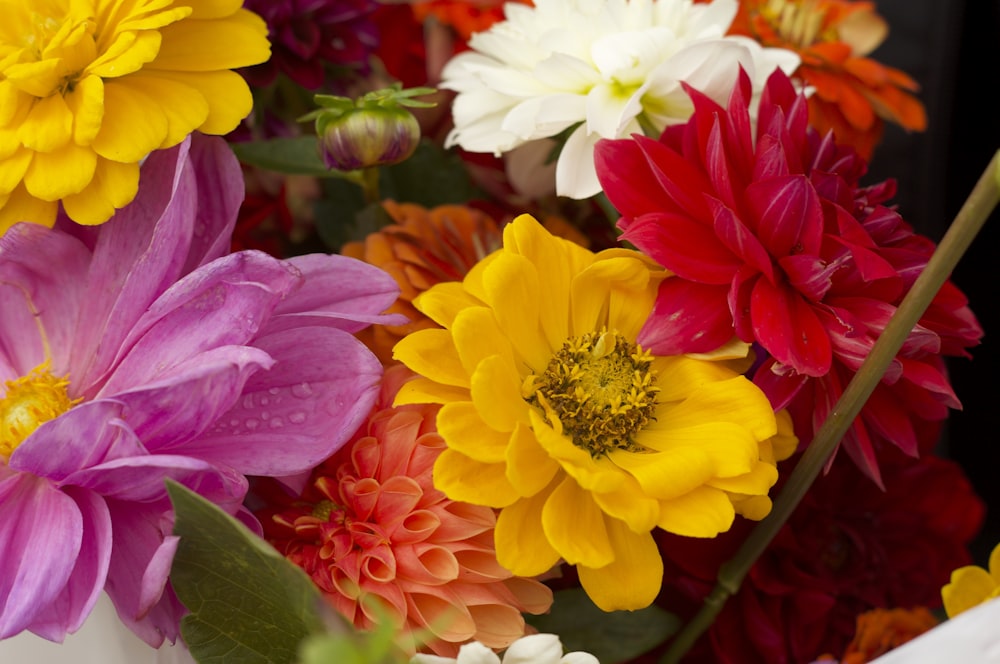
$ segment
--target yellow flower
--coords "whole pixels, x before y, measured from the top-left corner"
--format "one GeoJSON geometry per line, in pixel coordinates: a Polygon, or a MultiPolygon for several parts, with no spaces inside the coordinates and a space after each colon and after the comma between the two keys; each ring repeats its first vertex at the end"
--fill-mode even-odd
{"type": "Polygon", "coordinates": [[[81,224],[100,224],[136,196],[140,162],[150,151],[176,145],[195,129],[212,135],[230,132],[249,112],[253,103],[248,86],[232,68],[259,63],[269,58],[266,23],[256,15],[241,8],[242,0],[0,0],[0,163],[0,234],[19,220],[53,225],[60,200],[69,217],[81,224]]]}
{"type": "Polygon", "coordinates": [[[452,499],[501,509],[494,536],[500,563],[521,577],[541,574],[561,560],[577,566],[581,583],[596,604],[607,611],[648,606],[661,588],[663,565],[651,532],[655,526],[684,536],[711,537],[730,528],[737,512],[760,519],[771,507],[753,499],[765,496],[777,477],[773,457],[787,453],[788,430],[771,445],[778,431],[775,415],[762,392],[738,372],[746,365],[747,345],[736,343],[709,356],[655,357],[634,342],[653,305],[659,284],[668,275],[637,252],[616,248],[596,254],[548,233],[526,214],[504,228],[504,247],[477,264],[462,282],[437,284],[416,299],[414,305],[444,328],[415,331],[397,344],[394,356],[422,376],[403,387],[396,403],[441,403],[437,426],[447,445],[434,467],[434,484],[452,499]]]}
{"type": "Polygon", "coordinates": [[[973,607],[1000,596],[1000,543],[993,549],[988,562],[988,570],[977,566],[966,566],[959,568],[952,572],[950,583],[942,587],[942,597],[945,610],[949,618],[953,618],[959,614],[973,607]]]}

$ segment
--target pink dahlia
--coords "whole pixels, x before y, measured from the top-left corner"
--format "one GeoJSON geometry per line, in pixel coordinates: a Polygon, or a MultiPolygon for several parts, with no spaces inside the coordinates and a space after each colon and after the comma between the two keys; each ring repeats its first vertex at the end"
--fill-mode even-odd
{"type": "Polygon", "coordinates": [[[245,69],[244,74],[252,85],[267,85],[273,82],[280,71],[300,85],[313,91],[326,84],[328,68],[337,67],[364,73],[369,69],[368,59],[379,43],[378,31],[371,17],[378,4],[375,0],[245,0],[244,6],[262,17],[267,23],[269,40],[272,46],[272,56],[267,62],[245,69]]]}
{"type": "Polygon", "coordinates": [[[260,513],[268,540],[307,572],[335,608],[360,629],[369,629],[387,616],[396,624],[399,645],[412,653],[417,646],[443,656],[455,657],[461,644],[473,639],[493,648],[504,648],[526,633],[522,612],[538,614],[549,610],[553,593],[537,580],[515,577],[497,563],[493,535],[496,518],[493,509],[448,500],[432,483],[432,467],[445,445],[434,424],[439,405],[390,406],[400,385],[414,375],[400,365],[387,369],[381,396],[372,416],[351,443],[314,471],[312,481],[300,498],[277,497],[286,505],[260,513]]]}
{"type": "MultiPolygon", "coordinates": [[[[663,282],[656,305],[638,341],[653,352],[667,354],[710,351],[735,336],[758,345],[763,362],[753,378],[771,398],[772,406],[810,415],[797,421],[797,435],[806,442],[822,422],[934,250],[933,242],[917,235],[887,203],[895,191],[892,182],[865,188],[858,185],[868,166],[851,148],[835,144],[832,133],[822,137],[808,126],[806,97],[795,92],[789,79],[779,70],[770,77],[761,100],[756,128],[751,123],[748,108],[751,86],[743,74],[725,109],[695,90],[687,89],[696,109],[688,123],[667,128],[658,141],[641,136],[600,142],[596,155],[599,178],[610,200],[621,213],[622,236],[677,275],[663,282]]],[[[915,328],[871,400],[844,440],[845,449],[868,475],[880,482],[875,450],[884,440],[913,455],[918,448],[912,419],[939,420],[959,405],[945,374],[941,355],[961,355],[983,335],[961,292],[949,282],[915,328]]]]}
{"type": "Polygon", "coordinates": [[[222,140],[199,137],[150,156],[143,166],[138,197],[106,224],[91,230],[60,220],[53,229],[30,223],[15,224],[0,240],[0,564],[0,639],[27,630],[56,641],[80,627],[103,589],[110,595],[124,623],[153,646],[175,637],[182,608],[166,580],[177,542],[163,479],[171,477],[232,513],[240,513],[249,475],[284,476],[305,472],[341,446],[364,419],[376,397],[382,366],[353,336],[395,300],[399,290],[389,276],[375,268],[340,256],[314,255],[283,261],[252,251],[226,255],[243,190],[239,166],[222,140]]]}

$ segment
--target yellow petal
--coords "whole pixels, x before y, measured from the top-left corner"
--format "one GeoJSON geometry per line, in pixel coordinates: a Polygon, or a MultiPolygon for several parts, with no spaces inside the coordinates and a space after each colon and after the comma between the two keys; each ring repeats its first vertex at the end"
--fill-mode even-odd
{"type": "Polygon", "coordinates": [[[54,94],[36,101],[24,122],[20,125],[17,136],[25,147],[41,152],[51,152],[64,146],[72,139],[73,121],[73,115],[62,94],[54,94]]]}
{"type": "Polygon", "coordinates": [[[232,15],[212,20],[189,19],[171,24],[161,29],[162,41],[157,57],[149,64],[150,69],[190,72],[205,72],[234,69],[264,62],[270,55],[270,45],[267,39],[267,26],[260,17],[246,10],[240,10],[232,15]]]}
{"type": "Polygon", "coordinates": [[[469,378],[460,361],[450,333],[446,330],[436,328],[416,331],[401,339],[393,348],[393,358],[401,362],[416,373],[442,384],[457,387],[468,388],[470,384],[469,378]]]}
{"type": "Polygon", "coordinates": [[[990,599],[998,589],[997,585],[992,576],[985,570],[976,566],[965,566],[952,571],[950,582],[942,588],[942,598],[945,610],[949,618],[953,618],[959,614],[990,599]]]}
{"type": "Polygon", "coordinates": [[[472,397],[467,389],[444,385],[423,377],[419,377],[409,381],[402,386],[395,397],[393,404],[395,406],[410,404],[419,404],[432,403],[445,404],[457,401],[469,401],[472,397]]]}
{"type": "Polygon", "coordinates": [[[693,359],[689,356],[666,356],[655,357],[651,367],[656,373],[656,384],[660,389],[657,398],[660,403],[682,400],[698,388],[734,378],[738,375],[724,363],[693,359]]]}
{"type": "MultiPolygon", "coordinates": [[[[173,81],[195,89],[208,104],[208,115],[202,124],[193,128],[207,134],[220,135],[230,132],[250,113],[253,103],[252,95],[244,79],[237,73],[229,71],[191,72],[180,72],[157,70],[148,72],[151,77],[173,81]]],[[[172,100],[178,104],[187,103],[188,98],[172,100]]],[[[194,102],[201,105],[201,99],[194,102]]]]}
{"type": "Polygon", "coordinates": [[[715,478],[707,483],[711,486],[729,492],[750,495],[766,495],[772,486],[777,482],[778,472],[775,466],[761,462],[754,464],[750,471],[736,476],[715,478]]]}
{"type": "MultiPolygon", "coordinates": [[[[25,93],[15,86],[13,82],[8,80],[0,80],[0,127],[6,127],[10,125],[19,125],[24,119],[14,119],[18,116],[26,117],[32,102],[31,96],[25,93]]],[[[0,148],[0,156],[4,156],[4,151],[0,148]]]]}
{"type": "Polygon", "coordinates": [[[489,464],[478,462],[454,450],[446,449],[441,452],[435,463],[433,471],[434,486],[452,500],[493,507],[505,507],[512,504],[519,499],[518,494],[507,480],[505,474],[505,464],[489,464]]]}
{"type": "Polygon", "coordinates": [[[16,223],[25,221],[50,227],[54,225],[58,209],[58,202],[43,201],[28,194],[23,185],[14,189],[0,205],[0,235],[6,232],[10,227],[16,223]]]}
{"type": "Polygon", "coordinates": [[[59,87],[63,73],[62,61],[56,57],[44,60],[17,64],[6,67],[3,73],[10,82],[18,89],[36,98],[44,98],[55,92],[59,87]]]}
{"type": "Polygon", "coordinates": [[[590,567],[602,567],[611,563],[615,556],[606,530],[604,514],[594,501],[590,493],[581,489],[574,479],[565,476],[546,501],[542,513],[542,523],[545,534],[553,548],[570,564],[578,564],[590,567]]]}
{"type": "Polygon", "coordinates": [[[494,531],[497,560],[501,565],[516,575],[525,577],[536,576],[548,571],[559,561],[559,554],[551,545],[545,535],[542,524],[542,510],[555,485],[554,482],[551,487],[529,498],[523,498],[500,511],[494,531]]]}
{"type": "Polygon", "coordinates": [[[649,497],[632,476],[625,475],[624,482],[617,490],[601,493],[593,492],[594,498],[603,511],[611,517],[624,521],[633,532],[639,533],[648,532],[654,527],[659,518],[660,510],[659,501],[649,497]]]}
{"type": "Polygon", "coordinates": [[[714,537],[730,528],[735,517],[735,511],[731,502],[724,492],[708,487],[699,487],[687,494],[661,503],[660,515],[657,525],[664,530],[679,535],[693,537],[714,537]]]}
{"type": "Polygon", "coordinates": [[[90,145],[99,131],[104,115],[104,85],[102,79],[96,76],[87,76],[79,81],[72,92],[65,97],[74,118],[73,139],[80,146],[90,145]]]}
{"type": "Polygon", "coordinates": [[[153,29],[140,32],[128,31],[115,35],[113,40],[98,57],[93,60],[86,68],[86,73],[106,79],[119,78],[138,71],[157,56],[161,45],[161,34],[153,29]]]}
{"type": "Polygon", "coordinates": [[[651,311],[656,294],[656,287],[650,287],[651,273],[644,262],[636,258],[619,256],[615,258],[599,259],[574,278],[572,285],[572,323],[570,334],[576,336],[605,327],[616,330],[629,339],[634,339],[651,311]]]}
{"type": "Polygon", "coordinates": [[[596,569],[586,566],[578,566],[579,580],[592,601],[604,611],[635,610],[647,607],[654,601],[662,585],[663,563],[653,537],[648,533],[634,533],[620,520],[608,518],[606,528],[614,549],[614,561],[610,564],[596,569]]]}
{"type": "Polygon", "coordinates": [[[627,471],[636,479],[643,490],[648,496],[658,499],[669,499],[685,494],[702,485],[714,476],[714,465],[706,454],[694,447],[686,446],[663,452],[637,453],[619,450],[613,452],[608,456],[617,466],[627,471]]]}
{"type": "Polygon", "coordinates": [[[56,201],[69,195],[82,191],[90,182],[93,177],[96,166],[97,156],[91,149],[77,146],[68,142],[63,148],[50,153],[36,152],[24,178],[25,187],[30,194],[47,201],[56,201]]]}
{"type": "Polygon", "coordinates": [[[593,253],[567,240],[554,236],[529,215],[521,215],[504,228],[504,245],[509,251],[525,257],[537,268],[539,281],[543,286],[539,296],[539,313],[540,327],[550,348],[559,348],[571,333],[569,329],[572,279],[594,261],[593,253]]]}
{"type": "Polygon", "coordinates": [[[513,432],[518,423],[526,421],[530,406],[521,396],[521,379],[509,361],[498,355],[494,355],[480,362],[471,379],[471,390],[472,400],[484,422],[496,430],[509,433],[513,432]]]}
{"type": "Polygon", "coordinates": [[[736,513],[748,519],[756,521],[760,521],[769,514],[772,508],[772,501],[766,496],[761,495],[749,496],[740,496],[736,497],[732,495],[730,497],[733,503],[736,513]]]}
{"type": "Polygon", "coordinates": [[[507,478],[522,496],[532,496],[548,485],[560,468],[559,464],[550,457],[537,441],[534,433],[527,424],[519,422],[510,437],[506,452],[507,478]]]}
{"type": "Polygon", "coordinates": [[[470,374],[474,372],[481,361],[488,357],[496,355],[511,366],[512,372],[517,373],[513,352],[506,336],[501,330],[489,308],[481,306],[466,308],[457,314],[450,328],[455,346],[465,371],[470,374]]]}
{"type": "Polygon", "coordinates": [[[78,224],[93,225],[104,223],[114,214],[115,210],[123,207],[133,200],[138,191],[139,167],[137,163],[120,163],[99,158],[93,180],[81,193],[67,196],[62,201],[66,214],[78,224]]]}
{"type": "Polygon", "coordinates": [[[449,448],[461,453],[472,459],[485,463],[505,463],[510,434],[498,432],[486,425],[471,402],[456,402],[443,405],[436,418],[437,429],[444,439],[449,448]]]}
{"type": "Polygon", "coordinates": [[[518,362],[523,362],[536,373],[542,372],[550,361],[553,349],[543,337],[539,323],[539,312],[540,284],[536,267],[526,258],[507,252],[501,252],[483,273],[483,283],[487,305],[493,308],[497,322],[515,350],[518,362]]]}
{"type": "Polygon", "coordinates": [[[467,307],[482,306],[482,302],[467,292],[461,282],[443,282],[435,285],[415,298],[412,303],[420,311],[443,327],[450,328],[457,314],[467,307]]]}
{"type": "Polygon", "coordinates": [[[244,0],[202,0],[195,4],[191,17],[197,19],[209,19],[222,18],[231,15],[241,9],[244,0]]]}
{"type": "Polygon", "coordinates": [[[128,79],[107,81],[104,87],[104,117],[101,128],[93,142],[93,149],[104,158],[123,163],[137,162],[161,145],[167,133],[167,119],[160,106],[175,100],[155,100],[128,83],[128,79]]]}
{"type": "MultiPolygon", "coordinates": [[[[694,450],[704,456],[709,465],[707,469],[711,477],[730,477],[748,473],[759,458],[759,445],[748,430],[742,426],[728,422],[709,422],[675,429],[656,428],[648,427],[639,432],[635,441],[645,447],[666,453],[694,450]]],[[[632,464],[642,463],[644,455],[632,455],[638,458],[632,464]]],[[[678,463],[690,457],[679,456],[678,463]]]]}
{"type": "Polygon", "coordinates": [[[701,425],[706,422],[730,422],[747,428],[757,441],[768,439],[777,432],[776,420],[768,400],[761,390],[744,377],[740,377],[719,381],[697,388],[681,403],[658,409],[656,421],[646,426],[647,430],[669,430],[701,425]]]}
{"type": "Polygon", "coordinates": [[[33,152],[27,149],[21,148],[10,156],[3,160],[0,170],[0,195],[6,195],[13,191],[21,182],[25,173],[27,170],[33,157],[33,152]]]}
{"type": "Polygon", "coordinates": [[[992,551],[988,563],[988,568],[995,582],[1000,586],[1000,543],[992,551]]]}
{"type": "Polygon", "coordinates": [[[530,408],[528,412],[531,426],[537,440],[549,456],[558,462],[565,472],[571,476],[586,490],[603,493],[616,491],[623,486],[626,475],[605,456],[595,460],[589,452],[576,446],[570,438],[561,433],[561,427],[554,428],[546,423],[539,412],[534,408],[530,408]]]}
{"type": "Polygon", "coordinates": [[[167,134],[158,148],[168,148],[179,143],[194,130],[204,124],[209,115],[209,104],[204,95],[197,89],[184,83],[154,75],[147,72],[140,72],[129,77],[127,84],[154,99],[175,100],[175,103],[165,104],[161,107],[167,121],[167,134]]]}

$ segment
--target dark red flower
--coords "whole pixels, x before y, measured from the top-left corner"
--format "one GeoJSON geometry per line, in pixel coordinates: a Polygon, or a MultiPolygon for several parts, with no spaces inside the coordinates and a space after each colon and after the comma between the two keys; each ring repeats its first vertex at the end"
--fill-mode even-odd
{"type": "Polygon", "coordinates": [[[263,86],[272,83],[280,71],[302,86],[314,91],[326,83],[328,66],[342,67],[364,73],[368,71],[368,58],[378,44],[378,32],[370,17],[378,4],[373,0],[245,0],[245,7],[261,16],[267,22],[273,54],[269,61],[242,71],[251,84],[263,86]]]}
{"type": "MultiPolygon", "coordinates": [[[[607,196],[621,213],[621,235],[678,276],[662,283],[659,299],[639,339],[643,346],[662,354],[711,351],[735,336],[758,344],[765,354],[754,379],[768,394],[775,408],[807,409],[816,413],[808,423],[798,419],[796,433],[806,443],[861,363],[933,251],[933,242],[917,235],[887,203],[895,190],[892,182],[866,188],[858,185],[868,166],[852,148],[836,144],[831,133],[822,137],[808,126],[807,98],[796,93],[787,76],[778,70],[769,78],[754,124],[749,111],[750,81],[742,74],[726,108],[688,88],[695,110],[688,123],[666,128],[659,141],[644,137],[600,141],[596,151],[597,171],[607,196]]],[[[979,342],[982,332],[959,290],[948,283],[912,333],[868,406],[843,443],[865,472],[880,482],[874,440],[883,439],[911,454],[916,451],[911,418],[938,420],[958,404],[944,373],[940,355],[966,354],[964,349],[979,342]]]]}
{"type": "MultiPolygon", "coordinates": [[[[828,474],[819,478],[786,524],[747,576],[739,593],[731,598],[701,643],[700,653],[684,661],[710,661],[725,664],[788,664],[810,662],[825,652],[843,652],[855,633],[857,615],[875,608],[941,606],[940,587],[948,580],[951,570],[968,562],[967,544],[978,530],[985,509],[957,464],[930,455],[914,461],[896,452],[883,468],[886,491],[879,490],[850,464],[835,463],[828,474]]],[[[700,602],[714,584],[719,564],[731,557],[750,529],[741,525],[711,541],[663,535],[659,541],[672,583],[665,593],[675,611],[679,604],[700,602]]]]}

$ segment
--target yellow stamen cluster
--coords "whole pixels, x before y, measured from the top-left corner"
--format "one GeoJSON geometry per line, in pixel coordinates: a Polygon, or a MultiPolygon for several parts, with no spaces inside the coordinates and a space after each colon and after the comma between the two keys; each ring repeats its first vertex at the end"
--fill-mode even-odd
{"type": "MultiPolygon", "coordinates": [[[[816,44],[827,12],[818,0],[769,0],[762,11],[764,15],[784,39],[791,43],[803,48],[816,44]]],[[[836,35],[823,36],[829,38],[836,35]]]]}
{"type": "Polygon", "coordinates": [[[524,388],[524,399],[545,411],[548,420],[558,419],[564,432],[579,447],[588,451],[595,459],[617,449],[638,451],[642,448],[634,442],[634,435],[653,419],[656,403],[655,373],[651,368],[652,356],[624,338],[621,334],[604,330],[569,339],[554,356],[542,374],[528,376],[524,388]]]}
{"type": "Polygon", "coordinates": [[[68,394],[69,381],[67,376],[58,377],[51,374],[48,360],[35,368],[27,375],[5,382],[5,393],[0,402],[0,456],[4,461],[8,460],[16,448],[42,424],[63,414],[82,399],[71,400],[68,394]]]}

